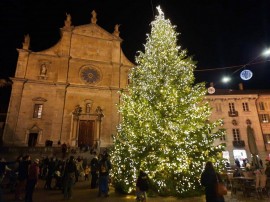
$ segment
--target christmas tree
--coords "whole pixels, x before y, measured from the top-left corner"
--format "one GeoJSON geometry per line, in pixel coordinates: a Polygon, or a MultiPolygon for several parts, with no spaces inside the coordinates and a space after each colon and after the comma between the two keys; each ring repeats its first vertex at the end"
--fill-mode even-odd
{"type": "Polygon", "coordinates": [[[140,52],[136,58],[137,66],[132,69],[130,76],[130,83],[126,91],[121,93],[121,101],[119,109],[122,119],[121,123],[118,128],[118,133],[114,137],[114,145],[112,149],[113,175],[114,184],[116,189],[128,193],[134,190],[136,180],[139,170],[143,170],[148,174],[151,181],[151,187],[157,192],[162,195],[187,196],[197,194],[201,191],[200,178],[204,163],[209,160],[217,164],[221,164],[222,160],[221,153],[223,149],[222,145],[214,146],[214,140],[223,135],[223,131],[218,129],[221,123],[220,121],[210,122],[209,118],[211,110],[207,102],[204,100],[206,92],[204,83],[194,84],[194,74],[195,64],[190,57],[187,56],[187,51],[182,49],[177,44],[177,32],[169,20],[164,18],[163,12],[158,8],[159,13],[151,24],[151,33],[147,37],[144,52],[140,52]]]}

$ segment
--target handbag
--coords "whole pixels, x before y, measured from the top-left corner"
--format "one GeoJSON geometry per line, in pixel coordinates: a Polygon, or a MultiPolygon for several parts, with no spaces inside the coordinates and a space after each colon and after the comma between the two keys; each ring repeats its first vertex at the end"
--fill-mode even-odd
{"type": "Polygon", "coordinates": [[[225,185],[221,182],[220,182],[218,177],[216,173],[217,182],[216,189],[218,195],[223,196],[223,195],[227,195],[227,189],[225,185]]]}

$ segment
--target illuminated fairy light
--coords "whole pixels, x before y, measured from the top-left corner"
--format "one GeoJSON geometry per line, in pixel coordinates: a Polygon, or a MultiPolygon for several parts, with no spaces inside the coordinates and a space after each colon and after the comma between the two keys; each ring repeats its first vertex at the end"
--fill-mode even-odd
{"type": "Polygon", "coordinates": [[[214,129],[220,125],[220,120],[213,123],[208,122],[211,111],[209,105],[204,99],[206,90],[203,84],[198,84],[194,85],[194,77],[193,72],[196,66],[191,59],[187,55],[187,51],[182,49],[177,44],[177,34],[170,21],[165,19],[161,10],[159,10],[159,14],[151,24],[151,34],[147,35],[147,41],[145,45],[145,51],[139,53],[136,59],[137,66],[132,69],[129,77],[131,82],[128,87],[127,91],[121,92],[121,103],[118,105],[122,120],[117,129],[118,133],[114,137],[114,144],[111,159],[114,165],[112,175],[115,187],[123,192],[130,193],[135,189],[135,184],[138,173],[141,168],[148,174],[154,189],[160,194],[165,195],[184,196],[201,190],[199,179],[203,168],[203,163],[208,160],[213,160],[222,166],[221,156],[217,155],[224,149],[224,146],[213,146],[213,142],[223,134],[218,130],[214,129]]]}

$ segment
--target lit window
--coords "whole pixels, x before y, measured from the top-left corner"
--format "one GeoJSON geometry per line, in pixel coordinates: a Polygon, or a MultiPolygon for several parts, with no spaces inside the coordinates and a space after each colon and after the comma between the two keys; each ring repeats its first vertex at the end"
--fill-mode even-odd
{"type": "Polygon", "coordinates": [[[242,103],[243,109],[243,111],[249,111],[249,107],[247,102],[243,102],[245,103],[242,103]]]}
{"type": "Polygon", "coordinates": [[[268,123],[269,121],[269,114],[260,114],[259,117],[260,115],[260,119],[261,123],[268,123]]]}
{"type": "Polygon", "coordinates": [[[240,137],[240,133],[239,129],[232,129],[233,137],[234,141],[240,141],[241,140],[240,137]]]}
{"type": "Polygon", "coordinates": [[[235,113],[235,107],[234,103],[229,103],[229,109],[230,113],[235,113]]]}
{"type": "Polygon", "coordinates": [[[265,110],[265,107],[263,102],[259,102],[259,109],[261,110],[265,110]]]}
{"type": "Polygon", "coordinates": [[[43,105],[44,104],[36,104],[35,103],[34,108],[33,118],[41,118],[42,117],[43,105]]]}

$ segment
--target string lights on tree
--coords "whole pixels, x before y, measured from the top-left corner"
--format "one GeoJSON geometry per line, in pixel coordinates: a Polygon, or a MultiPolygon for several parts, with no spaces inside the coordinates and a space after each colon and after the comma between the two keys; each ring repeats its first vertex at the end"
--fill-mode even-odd
{"type": "Polygon", "coordinates": [[[177,40],[178,34],[169,20],[164,18],[164,14],[158,6],[158,14],[155,19],[151,24],[151,32],[147,37],[144,52],[140,52],[136,58],[137,66],[132,69],[130,76],[130,83],[126,91],[121,93],[121,100],[119,109],[122,119],[121,123],[118,128],[118,132],[114,137],[114,142],[111,159],[113,163],[113,180],[116,190],[123,192],[128,193],[135,189],[135,183],[139,170],[144,170],[150,177],[152,190],[162,195],[185,196],[201,193],[200,176],[205,162],[210,160],[217,165],[223,165],[222,152],[224,149],[224,145],[214,145],[214,141],[224,135],[224,130],[220,129],[222,123],[220,120],[213,122],[209,121],[211,110],[209,104],[204,100],[206,93],[205,83],[194,84],[194,70],[196,66],[191,57],[187,57],[187,51],[182,49],[177,44],[177,40]]]}

